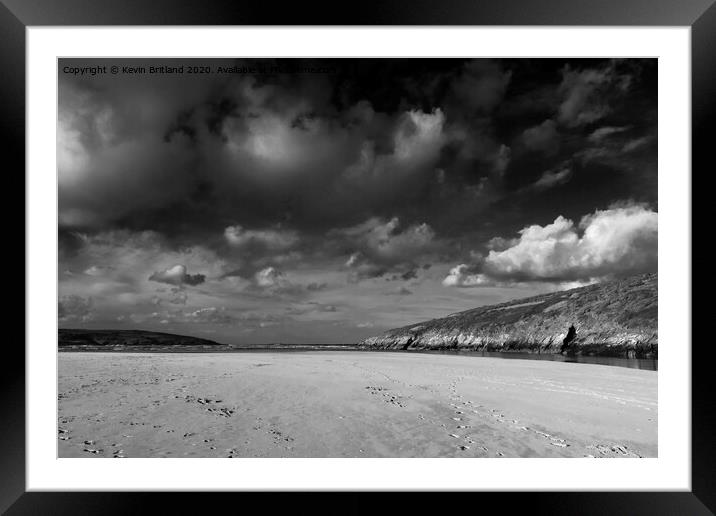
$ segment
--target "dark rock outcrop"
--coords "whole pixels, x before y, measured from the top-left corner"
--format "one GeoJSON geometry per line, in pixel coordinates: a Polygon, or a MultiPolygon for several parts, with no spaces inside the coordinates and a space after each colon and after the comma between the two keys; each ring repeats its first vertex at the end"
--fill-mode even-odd
{"type": "Polygon", "coordinates": [[[361,347],[373,349],[452,349],[476,351],[514,351],[544,353],[560,353],[640,358],[657,358],[658,344],[658,275],[653,273],[513,301],[501,304],[481,307],[389,331],[381,335],[368,338],[360,343],[361,347]]]}

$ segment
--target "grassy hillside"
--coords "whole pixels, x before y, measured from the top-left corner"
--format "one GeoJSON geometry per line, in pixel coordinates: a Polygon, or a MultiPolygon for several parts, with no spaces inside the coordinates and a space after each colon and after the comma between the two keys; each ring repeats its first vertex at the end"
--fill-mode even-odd
{"type": "Polygon", "coordinates": [[[656,358],[658,349],[658,277],[655,273],[512,301],[507,303],[481,307],[389,331],[382,335],[369,338],[361,342],[361,346],[376,349],[451,349],[493,351],[522,351],[542,353],[559,353],[571,325],[577,331],[565,352],[575,354],[656,358]]]}
{"type": "Polygon", "coordinates": [[[58,340],[58,347],[63,350],[114,350],[118,349],[139,350],[177,348],[186,349],[228,348],[228,346],[209,340],[186,336],[139,330],[97,330],[75,329],[59,329],[58,340]]]}

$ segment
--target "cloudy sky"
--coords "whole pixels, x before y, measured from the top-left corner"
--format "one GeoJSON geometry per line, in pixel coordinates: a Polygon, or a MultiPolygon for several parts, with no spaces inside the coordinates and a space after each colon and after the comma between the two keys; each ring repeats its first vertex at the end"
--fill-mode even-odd
{"type": "Polygon", "coordinates": [[[208,61],[60,60],[58,125],[59,327],[138,328],[194,335],[229,343],[302,342],[353,342],[386,329],[474,307],[657,269],[657,60],[534,59],[506,60],[428,59],[354,59],[348,60],[212,60],[208,61]],[[211,65],[209,74],[68,74],[62,68],[113,64],[137,66],[211,65]],[[234,67],[234,73],[217,73],[218,67],[234,67]]]}

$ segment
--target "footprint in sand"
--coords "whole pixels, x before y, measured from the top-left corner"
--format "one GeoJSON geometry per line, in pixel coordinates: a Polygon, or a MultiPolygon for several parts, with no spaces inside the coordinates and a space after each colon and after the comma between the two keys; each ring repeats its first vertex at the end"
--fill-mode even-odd
{"type": "Polygon", "coordinates": [[[613,445],[598,444],[594,445],[590,445],[585,448],[597,450],[602,456],[607,456],[638,457],[642,457],[639,453],[629,450],[626,446],[622,445],[613,445]]]}
{"type": "MultiPolygon", "coordinates": [[[[565,448],[570,446],[570,444],[566,443],[564,439],[559,438],[555,437],[548,433],[537,430],[531,430],[535,433],[545,438],[550,440],[550,444],[554,446],[559,447],[565,448]]],[[[523,429],[527,429],[527,427],[522,427],[523,429]]]]}

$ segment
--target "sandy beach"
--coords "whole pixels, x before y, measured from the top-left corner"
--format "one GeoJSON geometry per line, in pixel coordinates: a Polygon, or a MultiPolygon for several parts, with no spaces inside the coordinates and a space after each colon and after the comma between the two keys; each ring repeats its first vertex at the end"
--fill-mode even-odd
{"type": "Polygon", "coordinates": [[[59,353],[58,457],[559,457],[657,457],[657,372],[599,365],[447,355],[376,352],[323,352],[177,353],[59,353]]]}

